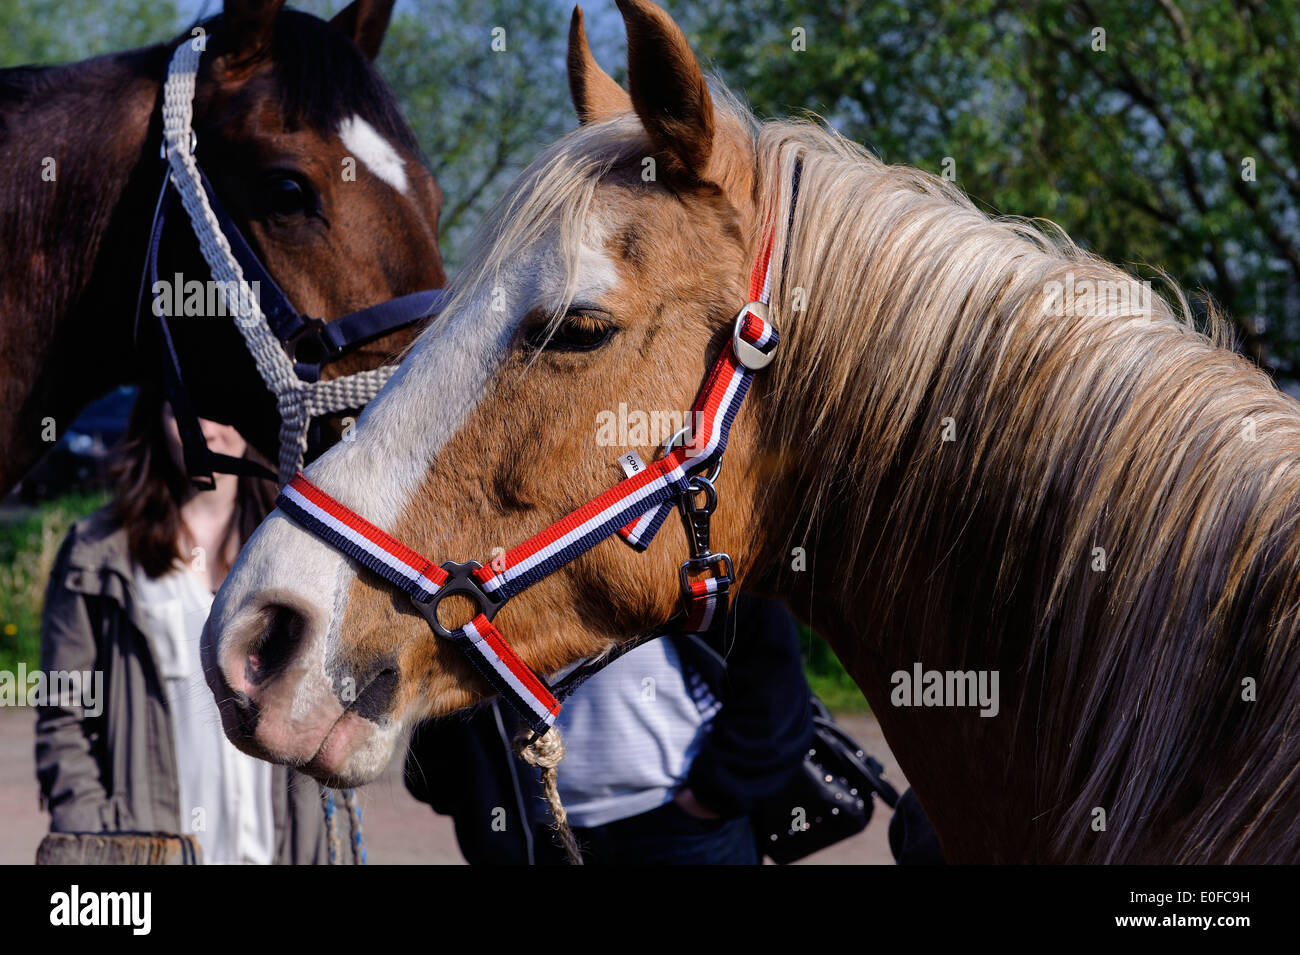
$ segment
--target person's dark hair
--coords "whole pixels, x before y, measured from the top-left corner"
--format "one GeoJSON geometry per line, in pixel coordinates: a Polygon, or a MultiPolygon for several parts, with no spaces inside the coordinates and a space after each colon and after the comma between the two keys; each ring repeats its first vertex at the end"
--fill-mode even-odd
{"type": "MultiPolygon", "coordinates": [[[[180,547],[180,506],[189,490],[189,479],[173,462],[161,422],[165,396],[155,385],[142,385],[139,390],[112,469],[114,487],[113,510],[114,520],[126,530],[130,558],[154,579],[172,571],[176,560],[187,560],[180,547]]],[[[274,506],[276,489],[270,481],[241,475],[236,500],[236,513],[229,533],[215,559],[223,562],[230,537],[236,535],[240,547],[274,506]]],[[[249,446],[245,457],[267,462],[249,446]]],[[[220,566],[223,573],[230,567],[220,566]]]]}

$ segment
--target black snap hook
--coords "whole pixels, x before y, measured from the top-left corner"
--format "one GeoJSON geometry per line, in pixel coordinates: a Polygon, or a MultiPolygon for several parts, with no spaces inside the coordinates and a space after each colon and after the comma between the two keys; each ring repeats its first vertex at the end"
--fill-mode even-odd
{"type": "Polygon", "coordinates": [[[710,479],[699,475],[691,477],[681,499],[683,509],[693,515],[711,515],[716,509],[718,501],[717,491],[710,479]],[[704,503],[700,505],[698,497],[702,492],[704,496],[704,503]]]}

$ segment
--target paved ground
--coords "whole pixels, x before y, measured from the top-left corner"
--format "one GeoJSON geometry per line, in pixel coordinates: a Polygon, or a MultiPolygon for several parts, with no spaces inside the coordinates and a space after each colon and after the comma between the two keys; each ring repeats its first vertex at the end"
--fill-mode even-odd
{"type": "MultiPolygon", "coordinates": [[[[385,777],[361,791],[365,838],[370,864],[462,864],[450,821],[408,796],[400,777],[400,761],[396,761],[385,777]]],[[[39,810],[34,772],[33,730],[35,714],[23,708],[0,707],[0,864],[27,864],[33,860],[37,846],[48,829],[48,817],[39,810]]],[[[807,862],[825,864],[893,864],[887,842],[888,811],[879,805],[866,831],[811,857],[807,862]]],[[[901,793],[906,785],[873,717],[853,716],[840,719],[847,730],[885,765],[887,776],[901,793]]]]}

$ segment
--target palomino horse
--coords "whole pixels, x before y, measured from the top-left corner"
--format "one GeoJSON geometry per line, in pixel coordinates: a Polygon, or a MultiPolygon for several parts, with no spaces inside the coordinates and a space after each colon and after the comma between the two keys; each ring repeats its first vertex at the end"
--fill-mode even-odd
{"type": "MultiPolygon", "coordinates": [[[[491,559],[617,483],[619,449],[594,440],[602,411],[688,408],[747,297],[744,283],[769,223],[773,229],[770,315],[783,340],[734,423],[713,534],[744,586],[783,595],[822,632],[860,685],[953,861],[1295,861],[1300,854],[1297,751],[1300,687],[1300,408],[1247,361],[1191,329],[1185,314],[1062,238],[984,215],[951,185],[912,169],[891,167],[813,123],[757,121],[729,98],[711,94],[679,28],[649,0],[619,0],[629,36],[629,97],[594,65],[575,14],[569,77],[583,124],[529,167],[490,219],[445,311],[361,419],[355,442],[333,448],[306,473],[327,494],[433,561],[491,559]],[[962,706],[943,674],[999,675],[996,707],[962,706]],[[936,692],[898,692],[915,666],[941,674],[936,692]]],[[[262,525],[227,578],[205,636],[205,663],[232,739],[247,751],[349,783],[375,778],[413,722],[481,701],[489,685],[393,586],[303,530],[282,508],[262,525]]],[[[643,553],[608,539],[507,602],[493,622],[521,659],[541,674],[603,652],[675,612],[686,542],[667,530],[643,553]]],[[[490,572],[510,573],[511,551],[490,572]]]]}
{"type": "MultiPolygon", "coordinates": [[[[356,0],[329,23],[303,13],[281,10],[284,0],[228,0],[221,16],[204,26],[210,32],[197,83],[194,117],[199,159],[233,218],[299,312],[329,318],[446,281],[435,235],[441,195],[390,92],[371,65],[387,27],[393,0],[356,0]],[[343,176],[345,159],[354,163],[354,176],[343,176]]],[[[157,376],[161,360],[153,321],[134,312],[161,175],[159,102],[171,52],[181,40],[56,68],[20,68],[0,71],[0,155],[7,172],[0,184],[0,246],[6,251],[0,287],[0,495],[14,484],[48,446],[48,419],[63,429],[87,402],[119,383],[157,376]]],[[[177,322],[174,334],[198,413],[235,424],[263,454],[276,459],[277,405],[259,378],[232,319],[177,322]]],[[[209,276],[195,241],[181,234],[182,213],[164,235],[162,275],[209,276]]],[[[325,378],[377,367],[412,340],[410,332],[372,342],[326,368],[325,378]]]]}

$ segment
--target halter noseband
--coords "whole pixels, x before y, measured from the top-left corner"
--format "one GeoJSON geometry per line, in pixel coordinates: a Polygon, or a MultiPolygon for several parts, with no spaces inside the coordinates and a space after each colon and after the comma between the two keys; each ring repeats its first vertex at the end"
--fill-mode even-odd
{"type": "MultiPolygon", "coordinates": [[[[437,565],[338,502],[299,473],[282,491],[276,506],[307,531],[405,592],[436,634],[459,647],[489,684],[513,706],[538,739],[554,724],[563,699],[592,674],[627,651],[659,635],[663,628],[633,638],[596,660],[582,664],[552,688],[520,660],[491,621],[508,599],[553,573],[616,532],[635,549],[644,551],[676,504],[686,523],[691,556],[680,567],[680,586],[687,608],[682,631],[705,632],[725,621],[728,595],[734,578],[730,556],[709,551],[709,520],[718,500],[713,483],[735,417],[756,372],[771,362],[780,337],[769,321],[771,255],[774,230],[769,228],[751,275],[749,301],[736,316],[732,336],[713,365],[696,398],[690,420],[699,423],[691,440],[678,447],[673,440],[664,456],[647,465],[634,452],[623,457],[626,479],[483,567],[475,561],[437,565]],[[450,594],[463,594],[475,601],[477,612],[466,625],[450,631],[436,617],[439,602],[450,594]],[[708,574],[701,580],[690,579],[701,571],[708,574]]],[[[793,180],[797,198],[798,166],[793,180]]]]}
{"type": "MultiPolygon", "coordinates": [[[[158,282],[158,255],[173,192],[182,202],[213,280],[221,282],[223,295],[267,388],[275,395],[281,420],[278,483],[283,484],[302,467],[312,419],[324,413],[364,407],[394,372],[394,365],[320,382],[322,367],[367,343],[435,315],[443,303],[442,290],[428,290],[401,296],[329,321],[300,314],[257,256],[215,194],[193,154],[198,142],[191,126],[196,77],[204,39],[182,41],[170,61],[163,93],[163,180],[153,218],[135,319],[139,321],[147,289],[158,282]],[[250,283],[257,283],[260,294],[253,297],[250,283]]],[[[184,378],[167,316],[157,315],[163,354],[164,388],[178,423],[187,471],[195,486],[211,488],[214,472],[244,474],[274,479],[278,477],[254,461],[212,452],[206,445],[184,378]]]]}

